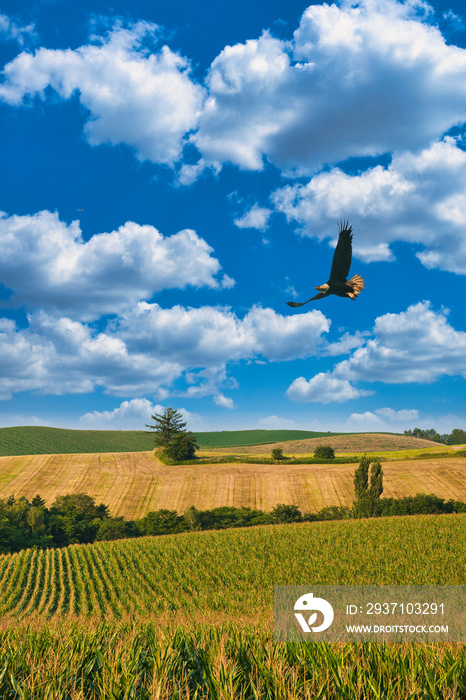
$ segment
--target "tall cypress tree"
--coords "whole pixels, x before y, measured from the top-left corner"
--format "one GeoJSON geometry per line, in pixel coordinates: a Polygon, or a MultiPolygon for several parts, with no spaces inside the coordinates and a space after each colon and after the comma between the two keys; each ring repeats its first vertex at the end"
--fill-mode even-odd
{"type": "Polygon", "coordinates": [[[354,503],[353,510],[354,517],[358,518],[367,517],[374,517],[380,515],[380,496],[383,491],[383,475],[382,466],[379,458],[377,458],[371,463],[365,455],[361,458],[359,466],[355,472],[354,479],[355,493],[356,499],[354,503]],[[369,484],[369,467],[371,464],[370,485],[369,484]]]}
{"type": "Polygon", "coordinates": [[[360,499],[366,495],[368,486],[368,475],[370,462],[364,454],[360,461],[359,466],[356,470],[354,476],[354,483],[356,500],[360,499]]]}

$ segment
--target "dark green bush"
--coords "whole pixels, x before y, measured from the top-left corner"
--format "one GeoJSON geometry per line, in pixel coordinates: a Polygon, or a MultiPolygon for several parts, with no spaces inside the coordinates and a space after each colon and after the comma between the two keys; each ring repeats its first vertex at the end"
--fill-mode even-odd
{"type": "Polygon", "coordinates": [[[191,432],[182,432],[172,437],[166,446],[163,451],[164,455],[170,459],[178,461],[192,460],[195,456],[195,451],[198,447],[196,442],[196,438],[191,432]]]}
{"type": "Polygon", "coordinates": [[[335,459],[335,454],[334,450],[331,446],[325,445],[320,445],[315,448],[314,454],[314,458],[321,459],[335,459]]]}

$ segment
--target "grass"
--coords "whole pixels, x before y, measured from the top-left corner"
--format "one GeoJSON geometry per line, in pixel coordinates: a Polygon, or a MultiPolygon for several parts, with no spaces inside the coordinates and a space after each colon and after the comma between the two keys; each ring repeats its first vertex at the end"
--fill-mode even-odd
{"type": "MultiPolygon", "coordinates": [[[[23,495],[30,499],[40,493],[49,507],[57,495],[84,492],[109,506],[112,515],[121,515],[129,519],[142,517],[149,511],[165,508],[183,513],[191,504],[202,511],[224,505],[240,507],[245,506],[269,511],[279,503],[296,504],[302,512],[316,512],[325,506],[340,505],[351,505],[354,497],[353,475],[357,464],[306,464],[302,465],[229,463],[225,464],[203,464],[168,466],[161,463],[153,452],[126,453],[55,455],[0,457],[0,497],[23,495]]],[[[442,498],[466,501],[466,459],[453,456],[436,460],[382,461],[384,473],[384,497],[399,497],[424,493],[433,493],[442,498]]]]}
{"type": "Polygon", "coordinates": [[[0,557],[0,697],[47,698],[169,698],[225,700],[324,699],[459,700],[466,696],[466,655],[464,645],[314,644],[274,644],[272,630],[274,584],[388,584],[462,585],[466,578],[466,514],[274,526],[216,532],[205,532],[71,547],[47,552],[29,550],[0,557]]]}

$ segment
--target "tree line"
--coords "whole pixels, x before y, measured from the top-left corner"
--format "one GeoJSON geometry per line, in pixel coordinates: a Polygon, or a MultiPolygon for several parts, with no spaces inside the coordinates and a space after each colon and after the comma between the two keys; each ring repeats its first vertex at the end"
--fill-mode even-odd
{"type": "Polygon", "coordinates": [[[457,445],[466,443],[466,431],[458,428],[453,429],[451,434],[440,434],[432,428],[432,429],[425,430],[418,428],[406,430],[403,433],[406,435],[424,439],[449,445],[457,445]]]}

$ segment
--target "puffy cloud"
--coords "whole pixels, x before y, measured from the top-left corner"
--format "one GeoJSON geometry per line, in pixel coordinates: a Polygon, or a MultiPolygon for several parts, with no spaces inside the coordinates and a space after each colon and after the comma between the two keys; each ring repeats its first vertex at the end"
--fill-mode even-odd
{"type": "Polygon", "coordinates": [[[211,64],[203,88],[191,78],[189,61],[166,46],[158,47],[158,26],[142,21],[125,25],[118,21],[104,36],[92,36],[90,43],[73,50],[39,48],[35,53],[21,53],[5,67],[0,97],[11,105],[21,105],[27,97],[46,98],[50,87],[64,100],[76,93],[89,114],[84,130],[90,145],[123,143],[134,149],[138,158],[172,166],[181,159],[184,144],[190,139],[201,155],[198,164],[182,164],[178,181],[189,185],[207,166],[218,170],[222,163],[233,163],[244,169],[261,170],[266,159],[288,173],[314,172],[323,164],[341,161],[352,156],[375,156],[394,150],[417,150],[442,136],[451,127],[465,122],[466,50],[447,43],[438,28],[429,24],[428,4],[388,0],[366,0],[356,3],[310,5],[305,11],[291,41],[280,41],[266,31],[258,38],[224,48],[211,64]]]}
{"type": "Polygon", "coordinates": [[[14,393],[31,389],[43,394],[89,393],[100,387],[108,393],[121,396],[142,396],[165,384],[169,384],[182,374],[182,367],[168,358],[159,359],[136,352],[130,353],[122,340],[108,333],[98,332],[88,326],[66,318],[55,318],[41,311],[28,316],[29,326],[19,330],[12,321],[0,319],[0,398],[7,399],[14,393]]]}
{"type": "Polygon", "coordinates": [[[466,333],[455,329],[448,323],[445,310],[437,313],[430,307],[430,303],[425,301],[411,306],[404,312],[397,314],[386,314],[377,318],[374,327],[373,336],[364,347],[357,349],[349,359],[337,364],[333,371],[335,377],[352,381],[378,381],[386,383],[430,383],[443,376],[459,376],[466,377],[466,333]]]}
{"type": "Polygon", "coordinates": [[[118,336],[126,342],[129,348],[142,352],[150,352],[157,356],[166,356],[186,366],[197,367],[217,366],[226,362],[253,358],[261,356],[271,361],[289,360],[313,356],[322,344],[322,334],[328,332],[330,324],[327,318],[317,309],[298,316],[283,316],[268,308],[253,306],[242,319],[229,309],[215,307],[187,308],[179,306],[165,309],[156,304],[140,302],[134,309],[125,313],[113,324],[118,336]]]}
{"type": "MultiPolygon", "coordinates": [[[[228,309],[208,307],[193,309],[178,307],[163,309],[156,304],[140,302],[135,309],[109,322],[103,330],[66,317],[57,317],[41,310],[28,315],[28,328],[17,328],[13,321],[0,318],[0,399],[9,399],[14,392],[34,390],[44,394],[89,393],[100,387],[108,394],[137,398],[150,394],[165,398],[170,394],[189,398],[207,396],[220,397],[220,386],[234,388],[237,382],[226,373],[227,363],[264,357],[271,362],[313,356],[324,342],[321,336],[329,330],[329,322],[321,312],[314,310],[297,318],[280,316],[270,309],[254,307],[241,319],[228,309]],[[182,381],[187,385],[185,391],[179,386],[182,381]]],[[[225,397],[218,399],[226,408],[230,401],[225,397]]]]}
{"type": "Polygon", "coordinates": [[[377,166],[357,175],[350,175],[337,168],[318,174],[307,183],[284,187],[274,192],[272,197],[276,210],[284,213],[289,220],[298,222],[302,234],[324,239],[335,227],[335,220],[342,217],[348,218],[357,232],[354,248],[354,255],[365,261],[394,260],[389,244],[395,240],[421,244],[425,249],[416,254],[426,267],[435,267],[460,274],[466,274],[466,245],[464,235],[466,223],[466,153],[453,138],[448,137],[416,154],[407,153],[395,154],[389,167],[377,166]]]}
{"type": "Polygon", "coordinates": [[[372,394],[374,392],[361,390],[356,388],[347,380],[338,378],[333,376],[328,373],[319,373],[309,380],[307,380],[303,377],[296,378],[288,388],[286,394],[289,399],[299,402],[336,403],[341,403],[351,399],[354,399],[372,394]]]}
{"type": "Polygon", "coordinates": [[[280,417],[275,415],[272,415],[259,419],[257,424],[259,428],[267,430],[293,429],[297,428],[295,421],[291,419],[285,418],[280,417]]]}
{"type": "Polygon", "coordinates": [[[258,39],[226,47],[212,63],[207,79],[209,95],[193,140],[207,162],[231,162],[243,168],[261,170],[266,158],[285,171],[303,172],[316,170],[323,164],[344,160],[352,156],[376,156],[393,150],[418,149],[437,139],[450,128],[465,121],[466,50],[447,43],[437,27],[431,26],[419,10],[429,8],[426,4],[413,2],[399,3],[392,0],[364,0],[360,3],[344,2],[340,5],[309,5],[291,42],[279,41],[266,32],[258,39]]]}
{"type": "Polygon", "coordinates": [[[122,402],[119,406],[110,411],[95,411],[89,412],[81,416],[78,422],[83,426],[114,429],[129,429],[133,428],[138,429],[144,429],[143,426],[149,422],[151,417],[154,413],[163,413],[164,409],[162,405],[154,405],[148,400],[144,398],[140,398],[122,402]]]}
{"type": "Polygon", "coordinates": [[[0,216],[0,277],[3,284],[13,290],[12,301],[33,308],[57,309],[71,316],[85,320],[95,319],[105,314],[115,314],[162,289],[207,286],[212,288],[229,287],[235,282],[225,274],[219,282],[217,277],[221,267],[217,259],[211,256],[213,249],[192,230],[186,229],[166,238],[152,226],[127,222],[116,231],[94,235],[90,240],[83,241],[78,221],[69,225],[59,220],[57,213],[43,211],[31,216],[0,216]]]}
{"type": "MultiPolygon", "coordinates": [[[[394,384],[431,383],[443,376],[466,376],[466,333],[454,329],[447,321],[446,310],[437,313],[431,309],[429,302],[424,301],[411,306],[404,312],[397,314],[386,314],[376,319],[372,335],[363,346],[356,349],[350,358],[337,364],[332,372],[320,373],[308,380],[303,377],[296,378],[287,390],[286,395],[294,401],[310,401],[324,403],[344,401],[373,393],[356,388],[351,382],[380,382],[394,384]]],[[[380,409],[371,421],[398,419],[400,415],[402,421],[416,418],[414,414],[392,414],[390,409],[380,409]]],[[[363,420],[371,417],[363,413],[363,420]]]]}
{"type": "Polygon", "coordinates": [[[234,223],[239,228],[252,228],[264,231],[267,227],[272,210],[259,206],[255,204],[240,218],[235,219],[234,223]]]}
{"type": "Polygon", "coordinates": [[[158,31],[157,25],[141,21],[125,27],[118,21],[105,37],[93,37],[94,42],[76,49],[56,50],[40,48],[34,54],[23,52],[4,68],[4,82],[0,87],[0,98],[12,105],[21,105],[26,97],[38,96],[45,100],[49,86],[62,98],[69,99],[75,92],[90,115],[85,127],[85,135],[91,145],[124,143],[134,149],[139,159],[171,165],[179,159],[187,133],[196,126],[203,100],[203,89],[191,80],[188,61],[164,45],[159,51],[155,47],[158,31]]]}
{"type": "Polygon", "coordinates": [[[229,409],[233,409],[235,408],[234,403],[232,399],[222,394],[217,395],[212,398],[214,402],[217,406],[229,409]]]}

